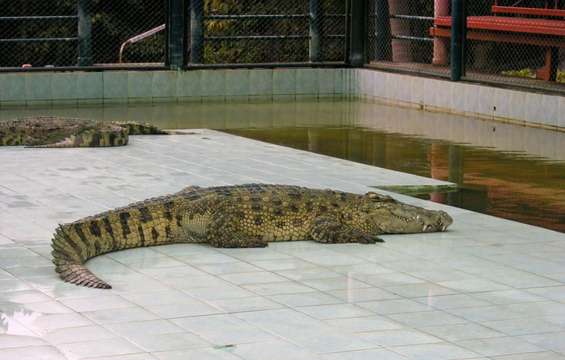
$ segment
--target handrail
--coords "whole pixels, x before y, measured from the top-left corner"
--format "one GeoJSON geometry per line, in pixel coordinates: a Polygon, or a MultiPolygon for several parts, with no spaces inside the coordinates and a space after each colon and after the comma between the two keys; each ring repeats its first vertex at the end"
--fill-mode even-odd
{"type": "Polygon", "coordinates": [[[159,26],[137,35],[130,38],[121,44],[119,52],[119,58],[118,62],[122,64],[122,58],[123,52],[125,49],[126,45],[135,43],[145,39],[162,31],[166,29],[166,24],[163,24],[159,26]]]}
{"type": "Polygon", "coordinates": [[[77,37],[59,37],[57,38],[0,38],[0,43],[16,43],[21,42],[19,43],[28,42],[44,42],[65,41],[76,41],[80,39],[77,37]]]}
{"type": "Polygon", "coordinates": [[[64,15],[60,16],[4,16],[0,17],[0,21],[6,20],[7,21],[12,21],[33,20],[57,20],[74,19],[78,19],[78,15],[64,15]]]}

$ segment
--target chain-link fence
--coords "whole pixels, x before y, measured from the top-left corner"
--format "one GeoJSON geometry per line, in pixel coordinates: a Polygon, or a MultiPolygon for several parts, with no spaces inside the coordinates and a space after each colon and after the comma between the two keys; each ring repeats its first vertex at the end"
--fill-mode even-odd
{"type": "MultiPolygon", "coordinates": [[[[0,68],[93,66],[121,64],[127,65],[166,64],[167,34],[166,23],[169,0],[124,0],[117,2],[102,0],[54,0],[36,1],[28,0],[16,1],[0,0],[0,68]]],[[[285,63],[310,62],[344,62],[346,50],[346,0],[188,0],[184,2],[186,11],[184,30],[187,39],[186,54],[188,61],[197,64],[285,63]]]]}
{"type": "Polygon", "coordinates": [[[565,83],[565,46],[565,1],[556,0],[481,0],[467,3],[466,77],[470,79],[487,80],[498,82],[529,83],[533,79],[565,83]]]}
{"type": "Polygon", "coordinates": [[[335,0],[123,0],[116,2],[104,0],[26,0],[16,1],[0,0],[0,68],[96,66],[140,66],[169,64],[175,68],[191,65],[322,63],[347,63],[353,49],[359,52],[360,37],[366,42],[366,56],[368,64],[380,68],[454,77],[453,69],[465,67],[464,78],[475,80],[562,88],[565,83],[565,0],[335,0]],[[452,52],[450,44],[453,35],[463,34],[452,29],[453,19],[464,12],[452,10],[453,4],[466,4],[467,26],[463,52],[452,52]],[[368,26],[362,33],[354,32],[366,19],[368,26]],[[356,14],[352,7],[366,6],[362,14],[356,14]]]}
{"type": "MultiPolygon", "coordinates": [[[[540,87],[560,88],[560,82],[565,83],[565,0],[475,0],[458,2],[465,5],[466,33],[462,62],[466,79],[540,87]],[[536,82],[531,79],[544,80],[536,82]]],[[[450,76],[453,63],[450,44],[452,35],[453,5],[458,1],[442,0],[368,0],[369,23],[368,62],[373,66],[381,68],[450,76]]]]}
{"type": "Polygon", "coordinates": [[[165,62],[165,37],[166,9],[165,2],[161,0],[122,0],[118,1],[96,0],[81,0],[89,3],[92,22],[92,59],[94,64],[134,63],[157,64],[165,62]]]}
{"type": "Polygon", "coordinates": [[[430,33],[430,29],[433,25],[435,16],[439,14],[448,15],[449,7],[448,0],[443,7],[440,1],[426,0],[369,0],[368,11],[369,16],[368,29],[368,62],[373,66],[385,69],[393,69],[444,76],[449,75],[449,40],[442,38],[434,38],[430,33]]]}
{"type": "Polygon", "coordinates": [[[23,67],[59,67],[125,63],[163,63],[165,54],[165,28],[166,10],[163,1],[147,0],[123,0],[116,2],[101,0],[47,0],[43,1],[23,0],[18,1],[0,0],[0,68],[23,67]]]}
{"type": "Polygon", "coordinates": [[[246,0],[234,1],[211,0],[203,2],[202,17],[203,21],[199,22],[200,16],[194,13],[198,8],[193,7],[191,20],[192,62],[208,64],[269,63],[280,63],[345,61],[345,0],[291,0],[287,1],[271,0],[246,0]],[[197,28],[203,26],[202,32],[197,28]],[[201,54],[199,46],[203,47],[201,54]]]}
{"type": "Polygon", "coordinates": [[[78,55],[77,16],[76,1],[58,2],[58,6],[50,6],[49,1],[44,2],[34,1],[18,1],[0,0],[0,67],[43,66],[66,66],[76,64],[78,55]]]}

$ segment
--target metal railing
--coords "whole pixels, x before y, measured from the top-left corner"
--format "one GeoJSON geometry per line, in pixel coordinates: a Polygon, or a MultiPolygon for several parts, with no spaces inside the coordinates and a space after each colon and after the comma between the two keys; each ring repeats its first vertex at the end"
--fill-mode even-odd
{"type": "Polygon", "coordinates": [[[514,0],[487,0],[479,2],[470,2],[463,0],[369,0],[369,28],[368,65],[381,69],[439,76],[458,81],[463,79],[468,80],[564,92],[565,78],[565,2],[532,0],[519,4],[514,0]]]}
{"type": "Polygon", "coordinates": [[[369,66],[381,69],[439,76],[457,81],[461,79],[534,86],[558,86],[565,81],[565,34],[564,2],[540,0],[522,1],[517,8],[514,0],[485,0],[474,2],[462,0],[165,0],[124,0],[112,3],[100,0],[46,0],[41,2],[5,2],[0,12],[0,71],[13,71],[25,65],[25,71],[37,69],[163,68],[180,69],[204,67],[277,66],[369,66]],[[538,24],[551,27],[546,33],[536,33],[538,24]],[[516,30],[516,24],[522,24],[525,31],[516,30]],[[535,77],[551,81],[533,81],[535,77]]]}
{"type": "Polygon", "coordinates": [[[123,54],[127,45],[132,44],[134,44],[145,39],[153,36],[157,34],[166,29],[166,24],[163,24],[159,26],[142,33],[134,36],[128,39],[120,45],[120,48],[118,58],[118,62],[121,63],[123,62],[123,54]]]}
{"type": "Polygon", "coordinates": [[[283,2],[270,0],[260,1],[242,1],[223,8],[211,6],[203,0],[192,0],[190,11],[190,64],[286,63],[307,62],[314,63],[332,61],[345,62],[345,1],[317,0],[289,1],[283,2]],[[333,53],[329,53],[327,49],[333,49],[333,53]]]}
{"type": "Polygon", "coordinates": [[[98,0],[47,0],[41,1],[3,2],[0,11],[0,70],[11,71],[23,67],[27,70],[33,70],[101,66],[116,64],[125,58],[130,62],[141,63],[165,63],[164,54],[165,44],[163,35],[157,34],[158,39],[151,39],[151,44],[139,46],[126,52],[119,50],[122,43],[129,39],[128,44],[138,43],[132,37],[165,22],[165,2],[156,2],[152,0],[126,0],[111,3],[98,0]]]}
{"type": "Polygon", "coordinates": [[[117,68],[156,65],[172,68],[183,68],[189,66],[221,66],[251,64],[275,65],[347,63],[348,56],[347,4],[357,0],[244,0],[238,1],[216,0],[127,0],[111,3],[98,0],[46,0],[42,2],[26,2],[24,7],[11,2],[0,11],[0,71],[13,71],[25,65],[25,70],[68,68],[117,68]]]}
{"type": "MultiPolygon", "coordinates": [[[[72,34],[68,33],[64,36],[42,36],[21,34],[16,34],[12,37],[8,37],[10,33],[9,29],[16,23],[42,22],[43,23],[47,22],[70,21],[76,23],[80,20],[78,15],[45,15],[41,16],[0,16],[0,24],[3,31],[0,32],[0,46],[5,45],[15,45],[35,43],[42,43],[69,42],[78,43],[81,39],[77,33],[72,34]]],[[[26,67],[32,65],[25,61],[23,61],[18,65],[26,67]]],[[[9,64],[13,66],[18,66],[15,64],[9,64]]]]}

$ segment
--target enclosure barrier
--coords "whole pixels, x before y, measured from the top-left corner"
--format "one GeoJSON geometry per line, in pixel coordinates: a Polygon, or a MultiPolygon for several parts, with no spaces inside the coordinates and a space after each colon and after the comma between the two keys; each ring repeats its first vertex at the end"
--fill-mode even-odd
{"type": "MultiPolygon", "coordinates": [[[[119,46],[125,40],[162,24],[166,22],[166,10],[165,3],[145,0],[139,1],[128,0],[117,2],[93,0],[67,0],[61,1],[48,0],[44,1],[3,2],[0,12],[0,69],[13,71],[19,69],[33,70],[56,69],[72,67],[108,66],[118,64],[119,46]]],[[[163,66],[165,57],[164,34],[160,34],[130,47],[124,56],[128,63],[163,66]]]]}
{"type": "Polygon", "coordinates": [[[565,80],[565,2],[558,0],[487,0],[481,1],[447,0],[371,0],[370,7],[368,62],[371,66],[395,71],[419,73],[450,78],[455,81],[468,80],[496,83],[563,92],[565,80]]]}
{"type": "Polygon", "coordinates": [[[0,69],[4,71],[69,68],[78,67],[119,68],[165,67],[176,69],[192,66],[242,64],[320,64],[324,63],[345,64],[348,60],[347,50],[348,38],[348,0],[297,0],[293,1],[263,0],[232,1],[218,0],[126,0],[112,3],[98,0],[76,0],[58,1],[48,0],[43,2],[6,3],[0,13],[0,69]]]}
{"type": "Polygon", "coordinates": [[[48,0],[41,2],[5,2],[0,13],[0,71],[28,71],[52,69],[180,69],[210,67],[343,66],[360,67],[364,65],[390,71],[429,75],[454,80],[470,80],[565,92],[565,0],[485,0],[472,2],[464,0],[216,0],[127,0],[116,2],[97,0],[48,0]]]}

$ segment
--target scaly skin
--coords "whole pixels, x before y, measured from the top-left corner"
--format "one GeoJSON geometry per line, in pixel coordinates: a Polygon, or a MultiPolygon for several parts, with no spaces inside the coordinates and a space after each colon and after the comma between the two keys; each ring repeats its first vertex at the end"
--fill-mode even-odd
{"type": "Polygon", "coordinates": [[[71,147],[102,147],[127,145],[128,141],[128,135],[149,134],[168,134],[150,124],[140,124],[133,122],[115,122],[107,123],[90,120],[55,117],[30,117],[21,119],[5,121],[0,121],[0,146],[23,145],[34,147],[64,148],[71,147]]]}
{"type": "Polygon", "coordinates": [[[401,203],[387,196],[370,193],[362,195],[330,190],[322,190],[286,185],[248,184],[244,185],[203,188],[192,186],[172,195],[150,199],[59,226],[54,236],[52,253],[57,271],[63,280],[74,284],[98,288],[112,288],[94,275],[83,265],[88,259],[101,254],[129,248],[177,243],[207,243],[215,247],[263,247],[274,241],[312,240],[325,243],[373,243],[381,241],[376,235],[388,233],[406,233],[444,231],[452,222],[451,216],[442,211],[433,211],[401,203]]]}

